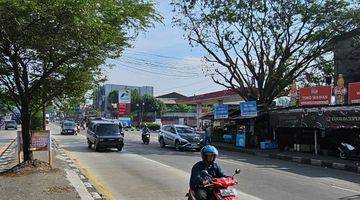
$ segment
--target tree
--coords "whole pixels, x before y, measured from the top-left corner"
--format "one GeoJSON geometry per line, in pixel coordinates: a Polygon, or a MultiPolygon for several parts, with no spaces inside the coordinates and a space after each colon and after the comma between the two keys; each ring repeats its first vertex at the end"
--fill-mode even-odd
{"type": "Polygon", "coordinates": [[[169,112],[188,112],[188,113],[192,112],[196,112],[196,108],[195,107],[191,105],[181,104],[175,104],[177,105],[172,105],[166,106],[166,111],[169,112]]]}
{"type": "MultiPolygon", "coordinates": [[[[134,89],[135,90],[131,90],[131,107],[132,115],[140,117],[144,114],[148,113],[148,115],[155,117],[159,116],[157,117],[161,116],[162,112],[165,108],[165,105],[159,100],[152,96],[146,94],[141,96],[138,90],[134,89]]],[[[140,118],[137,119],[140,120],[140,118]]]]}
{"type": "MultiPolygon", "coordinates": [[[[66,0],[54,0],[50,2],[38,0],[29,1],[15,0],[0,0],[0,91],[10,94],[12,100],[21,113],[22,132],[24,155],[24,161],[32,160],[32,153],[29,149],[30,143],[30,136],[29,129],[31,115],[37,113],[44,102],[50,102],[59,96],[54,94],[60,89],[51,84],[70,83],[66,80],[71,73],[75,73],[79,70],[98,72],[102,63],[108,58],[115,58],[120,56],[123,49],[130,46],[129,41],[137,36],[138,32],[152,26],[152,21],[160,19],[154,13],[153,4],[141,1],[93,0],[84,1],[66,0]]],[[[68,89],[65,84],[60,91],[64,92],[68,89]]]]}
{"type": "Polygon", "coordinates": [[[108,96],[108,108],[111,112],[112,117],[116,117],[118,116],[117,111],[117,109],[113,107],[113,104],[116,104],[117,106],[119,99],[119,91],[115,90],[111,92],[110,92],[108,96]]]}
{"type": "Polygon", "coordinates": [[[228,0],[173,0],[174,10],[180,14],[174,19],[175,23],[184,29],[190,44],[202,47],[206,52],[205,60],[207,65],[207,71],[215,83],[234,90],[246,100],[257,100],[259,104],[270,105],[273,99],[280,95],[291,82],[309,69],[317,65],[316,60],[330,51],[329,45],[334,36],[356,29],[358,25],[353,21],[355,6],[350,5],[350,1],[342,0],[327,0],[323,1],[301,0],[286,1],[282,0],[246,0],[242,1],[228,0]]]}

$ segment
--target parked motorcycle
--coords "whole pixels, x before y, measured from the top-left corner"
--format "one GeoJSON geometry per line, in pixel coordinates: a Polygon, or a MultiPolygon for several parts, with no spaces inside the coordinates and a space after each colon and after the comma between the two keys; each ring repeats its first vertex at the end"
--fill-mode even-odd
{"type": "Polygon", "coordinates": [[[146,131],[145,133],[143,130],[142,134],[142,138],[143,144],[149,144],[150,140],[150,132],[146,131]]]}
{"type": "Polygon", "coordinates": [[[355,147],[354,146],[347,143],[341,143],[338,147],[339,153],[339,157],[342,159],[356,158],[360,158],[360,149],[355,147]]]}
{"type": "MultiPolygon", "coordinates": [[[[240,173],[240,169],[236,169],[234,175],[232,176],[220,178],[214,178],[212,179],[210,184],[205,185],[204,187],[210,187],[212,188],[212,192],[216,200],[238,200],[238,196],[235,190],[230,188],[230,187],[235,185],[239,183],[237,181],[234,177],[235,175],[240,173]]],[[[195,191],[189,189],[189,191],[186,195],[187,198],[188,196],[188,200],[196,200],[196,198],[195,191]]]]}

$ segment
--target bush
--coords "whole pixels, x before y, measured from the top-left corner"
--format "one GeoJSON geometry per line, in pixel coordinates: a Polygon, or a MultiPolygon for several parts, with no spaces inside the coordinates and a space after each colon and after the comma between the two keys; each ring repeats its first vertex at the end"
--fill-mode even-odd
{"type": "Polygon", "coordinates": [[[151,131],[156,131],[160,129],[160,125],[156,123],[148,123],[146,124],[151,131]]]}

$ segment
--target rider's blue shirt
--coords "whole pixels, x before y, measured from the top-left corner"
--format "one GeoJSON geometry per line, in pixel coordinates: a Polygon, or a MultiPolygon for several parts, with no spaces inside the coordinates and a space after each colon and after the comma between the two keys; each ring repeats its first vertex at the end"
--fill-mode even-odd
{"type": "Polygon", "coordinates": [[[212,178],[216,178],[225,177],[227,176],[221,171],[221,169],[217,163],[215,163],[209,167],[207,167],[203,161],[200,161],[196,163],[192,168],[190,180],[190,187],[192,190],[196,190],[202,187],[202,182],[204,179],[204,177],[201,177],[200,174],[201,171],[206,170],[212,178]]]}

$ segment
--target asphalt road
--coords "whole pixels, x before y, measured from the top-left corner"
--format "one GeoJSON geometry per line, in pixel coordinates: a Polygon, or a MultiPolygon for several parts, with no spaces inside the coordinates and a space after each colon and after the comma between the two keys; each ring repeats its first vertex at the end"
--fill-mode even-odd
{"type": "MultiPolygon", "coordinates": [[[[122,152],[113,151],[96,152],[87,148],[85,135],[67,136],[60,136],[60,128],[52,125],[51,129],[54,137],[63,148],[70,153],[98,179],[107,190],[111,192],[116,199],[152,199],[156,200],[185,199],[184,195],[187,191],[191,167],[201,158],[199,152],[178,152],[171,148],[160,149],[157,140],[157,134],[152,134],[150,145],[142,145],[139,132],[125,132],[125,146],[122,152]]],[[[336,200],[350,200],[360,199],[360,178],[358,174],[338,170],[328,169],[278,160],[225,151],[220,151],[220,155],[217,161],[226,173],[230,176],[236,167],[241,169],[241,174],[237,176],[239,184],[235,187],[240,195],[240,199],[250,200],[254,199],[275,200],[336,200]]]]}

